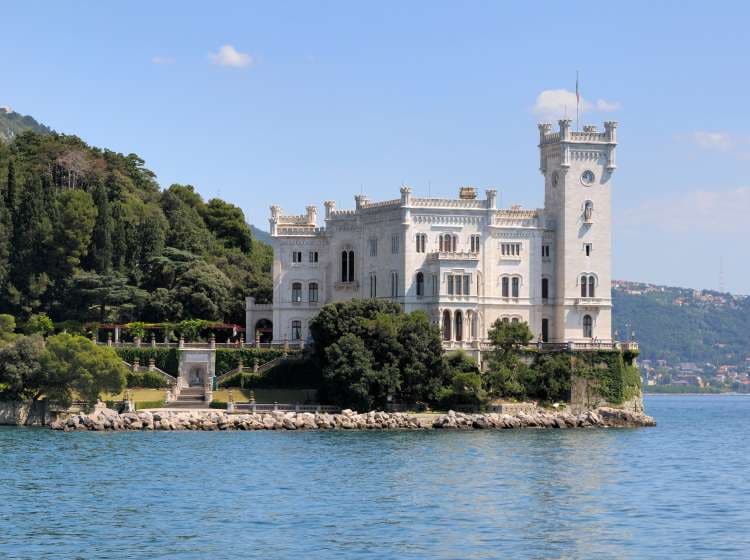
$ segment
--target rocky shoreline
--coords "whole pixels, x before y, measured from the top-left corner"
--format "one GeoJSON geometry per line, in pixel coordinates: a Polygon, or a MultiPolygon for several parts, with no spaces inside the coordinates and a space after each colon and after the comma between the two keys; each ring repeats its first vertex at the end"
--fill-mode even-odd
{"type": "Polygon", "coordinates": [[[512,414],[485,413],[467,414],[451,411],[446,414],[434,415],[377,412],[359,413],[346,409],[339,414],[278,412],[252,414],[232,413],[216,410],[162,410],[121,413],[101,407],[90,414],[77,414],[50,424],[51,429],[66,431],[118,431],[247,430],[418,430],[441,429],[469,430],[476,429],[555,428],[559,429],[570,428],[645,427],[656,425],[654,419],[640,412],[604,407],[575,414],[565,411],[551,411],[540,409],[512,414]]]}

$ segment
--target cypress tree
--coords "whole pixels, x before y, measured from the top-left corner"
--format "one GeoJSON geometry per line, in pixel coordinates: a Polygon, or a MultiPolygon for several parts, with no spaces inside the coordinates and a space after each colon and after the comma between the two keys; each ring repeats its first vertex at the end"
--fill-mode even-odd
{"type": "Polygon", "coordinates": [[[8,163],[7,178],[7,183],[5,193],[5,206],[11,213],[15,210],[16,182],[14,162],[11,158],[8,163]]]}
{"type": "Polygon", "coordinates": [[[13,280],[16,287],[28,286],[31,279],[31,275],[46,270],[45,240],[49,237],[51,225],[45,209],[45,198],[41,178],[30,177],[27,183],[20,201],[15,213],[12,238],[13,242],[12,269],[13,280]]]}
{"type": "Polygon", "coordinates": [[[127,223],[123,206],[119,201],[115,201],[111,206],[112,230],[111,236],[112,250],[112,264],[117,271],[123,271],[125,267],[128,247],[127,230],[127,223]]]}
{"type": "Polygon", "coordinates": [[[112,237],[113,223],[107,191],[107,189],[101,185],[97,185],[94,191],[94,202],[97,208],[97,217],[93,232],[92,247],[92,251],[93,263],[95,270],[101,274],[108,273],[112,268],[113,245],[112,237]]]}

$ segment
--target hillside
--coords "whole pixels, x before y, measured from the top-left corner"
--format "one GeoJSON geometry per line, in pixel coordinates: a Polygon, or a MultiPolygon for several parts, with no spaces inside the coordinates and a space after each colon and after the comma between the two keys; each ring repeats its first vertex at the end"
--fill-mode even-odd
{"type": "Polygon", "coordinates": [[[37,122],[32,116],[25,116],[11,110],[7,107],[0,107],[0,140],[7,142],[11,141],[19,134],[26,131],[30,131],[40,134],[49,134],[53,132],[50,128],[37,122]]]}
{"type": "Polygon", "coordinates": [[[10,313],[22,321],[34,314],[46,313],[56,322],[82,323],[91,321],[126,322],[142,320],[156,322],[195,319],[244,323],[244,297],[252,295],[262,303],[271,297],[271,252],[268,246],[254,239],[241,208],[217,198],[204,201],[191,185],[172,185],[163,191],[143,160],[134,153],[126,155],[88,145],[76,136],[55,133],[30,118],[2,111],[10,140],[0,140],[0,313],[10,313]]]}
{"type": "Polygon", "coordinates": [[[736,365],[745,363],[750,351],[750,297],[710,291],[652,285],[634,282],[616,281],[613,286],[614,326],[621,339],[626,339],[628,331],[634,331],[641,348],[641,358],[651,360],[665,359],[670,363],[686,362],[736,365]]]}

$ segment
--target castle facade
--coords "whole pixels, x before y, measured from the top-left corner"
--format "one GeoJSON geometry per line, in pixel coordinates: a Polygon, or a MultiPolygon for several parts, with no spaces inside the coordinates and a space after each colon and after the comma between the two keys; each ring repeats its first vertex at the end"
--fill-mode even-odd
{"type": "Polygon", "coordinates": [[[489,329],[496,320],[527,322],[540,343],[579,345],[611,345],[611,194],[615,160],[617,122],[605,122],[603,132],[591,125],[574,132],[570,120],[560,120],[557,132],[547,122],[539,125],[540,170],[544,180],[544,209],[497,208],[497,191],[489,188],[480,199],[473,188],[461,188],[456,199],[414,197],[410,188],[402,186],[399,199],[374,202],[363,195],[355,196],[355,209],[338,209],[334,201],[325,201],[325,227],[318,227],[317,206],[308,206],[304,215],[286,215],[278,205],[271,208],[270,228],[274,253],[273,270],[273,304],[259,306],[249,297],[247,303],[248,342],[259,336],[274,342],[306,340],[310,321],[325,303],[360,298],[384,298],[400,303],[405,311],[422,310],[440,327],[446,348],[478,349],[486,342],[489,329]]]}

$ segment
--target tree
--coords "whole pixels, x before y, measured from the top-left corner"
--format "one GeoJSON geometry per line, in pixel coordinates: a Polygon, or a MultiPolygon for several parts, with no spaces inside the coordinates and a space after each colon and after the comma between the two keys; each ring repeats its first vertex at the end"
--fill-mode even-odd
{"type": "Polygon", "coordinates": [[[7,180],[4,200],[6,208],[12,213],[15,208],[16,202],[16,190],[17,190],[14,160],[10,159],[8,162],[7,175],[7,180]]]}
{"type": "Polygon", "coordinates": [[[54,330],[54,323],[45,312],[38,314],[31,315],[24,325],[25,332],[29,334],[38,334],[45,336],[53,332],[54,330]]]}
{"type": "Polygon", "coordinates": [[[95,403],[103,392],[118,393],[125,389],[127,370],[115,351],[111,348],[97,345],[87,338],[63,333],[48,338],[45,350],[40,359],[42,375],[39,386],[50,401],[68,406],[76,395],[90,403],[95,403]]]}
{"type": "Polygon", "coordinates": [[[199,254],[205,253],[211,241],[211,233],[206,227],[197,210],[184,202],[174,193],[167,191],[162,196],[162,208],[169,223],[169,228],[166,238],[166,244],[171,247],[199,254]]]}
{"type": "Polygon", "coordinates": [[[125,218],[125,211],[123,205],[118,201],[111,204],[112,230],[111,236],[112,250],[112,265],[116,271],[121,272],[125,269],[128,246],[128,224],[125,218]]]}
{"type": "Polygon", "coordinates": [[[58,215],[55,225],[55,240],[54,245],[58,258],[59,265],[64,272],[69,274],[78,269],[82,258],[87,254],[97,217],[97,210],[90,194],[84,191],[75,189],[63,191],[59,196],[57,201],[58,215]]]}
{"type": "Polygon", "coordinates": [[[373,366],[373,358],[360,337],[350,333],[345,335],[337,342],[326,349],[327,359],[327,364],[323,371],[324,380],[329,398],[343,406],[350,406],[363,410],[369,410],[377,400],[381,400],[386,396],[373,394],[375,390],[374,383],[376,376],[373,366]]]}
{"type": "Polygon", "coordinates": [[[404,315],[398,330],[398,340],[403,350],[398,364],[402,376],[400,396],[408,403],[415,403],[420,401],[433,402],[438,399],[441,389],[449,380],[449,371],[442,356],[442,345],[439,328],[434,325],[430,324],[429,317],[423,311],[417,311],[404,315]]]}
{"type": "Polygon", "coordinates": [[[91,247],[91,254],[93,267],[98,273],[103,274],[109,273],[112,267],[113,253],[113,243],[112,239],[113,231],[113,222],[107,190],[103,185],[99,184],[95,189],[93,199],[97,209],[97,213],[93,233],[93,237],[91,247]]]}
{"type": "Polygon", "coordinates": [[[15,337],[16,322],[14,316],[7,314],[0,314],[0,344],[11,342],[15,337]]]}
{"type": "Polygon", "coordinates": [[[0,347],[0,393],[4,400],[17,400],[38,399],[43,393],[44,388],[41,383],[42,373],[41,357],[44,351],[44,340],[39,336],[19,336],[11,343],[0,347]]]}
{"type": "Polygon", "coordinates": [[[173,291],[173,299],[182,306],[184,315],[189,318],[203,318],[213,320],[223,320],[230,304],[231,282],[218,268],[201,260],[197,260],[190,268],[181,273],[176,277],[173,291]]]}
{"type": "Polygon", "coordinates": [[[502,396],[511,398],[522,399],[529,396],[529,388],[534,386],[537,372],[521,361],[520,356],[522,349],[532,340],[533,336],[526,322],[509,322],[498,319],[491,327],[489,334],[493,349],[489,357],[489,370],[484,379],[487,390],[492,396],[502,396]]]}
{"type": "Polygon", "coordinates": [[[251,231],[245,220],[243,211],[236,206],[219,199],[211,199],[203,211],[203,218],[209,229],[228,247],[235,247],[246,253],[250,252],[252,248],[252,236],[251,231]]]}

